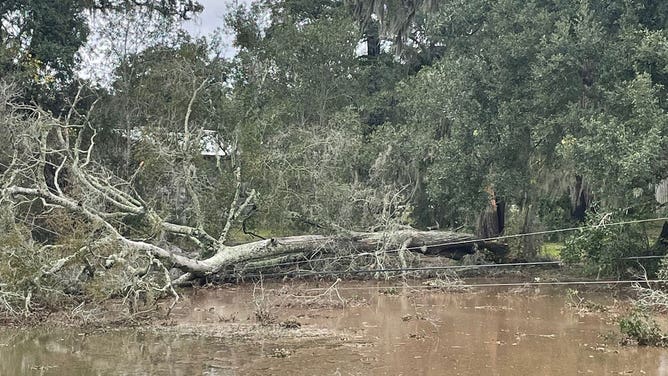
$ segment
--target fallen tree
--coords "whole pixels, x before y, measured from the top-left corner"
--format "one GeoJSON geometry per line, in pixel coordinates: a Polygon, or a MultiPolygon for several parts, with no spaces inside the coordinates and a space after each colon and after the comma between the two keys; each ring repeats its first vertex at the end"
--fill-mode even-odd
{"type": "MultiPolygon", "coordinates": [[[[179,283],[198,277],[214,274],[232,266],[260,260],[270,260],[289,255],[299,255],[306,260],[315,253],[322,254],[325,249],[332,253],[345,249],[360,253],[396,251],[409,251],[427,254],[439,254],[450,257],[458,258],[479,248],[487,248],[502,257],[506,250],[505,245],[495,242],[477,240],[474,235],[447,231],[424,231],[408,228],[387,232],[347,232],[331,235],[303,235],[265,239],[240,245],[225,245],[225,232],[214,237],[201,228],[171,223],[162,218],[142,204],[141,198],[133,197],[109,184],[108,180],[96,179],[92,172],[85,172],[73,164],[69,170],[74,181],[89,188],[88,193],[96,193],[98,202],[112,204],[114,211],[104,211],[71,197],[51,192],[43,182],[35,187],[8,186],[3,189],[3,198],[14,202],[40,199],[44,208],[61,208],[73,214],[81,215],[88,221],[104,230],[104,235],[92,245],[82,248],[80,252],[88,251],[87,247],[98,247],[116,243],[121,251],[108,256],[106,266],[110,267],[131,252],[144,252],[163,260],[168,260],[172,266],[188,273],[178,278],[179,283]],[[173,245],[165,246],[157,245],[148,240],[137,240],[122,234],[107,218],[140,217],[160,228],[161,235],[155,238],[163,238],[167,234],[186,236],[194,247],[186,251],[173,245]],[[206,258],[197,258],[195,254],[210,253],[214,254],[206,258]]],[[[231,215],[224,229],[229,229],[236,216],[231,215]]],[[[68,259],[60,259],[54,265],[64,266],[68,259]]],[[[240,210],[233,207],[231,213],[240,210]]],[[[272,266],[271,262],[267,262],[266,267],[272,266]]],[[[51,274],[54,268],[49,268],[51,274]]],[[[240,206],[247,204],[248,200],[240,206]]]]}
{"type": "MultiPolygon", "coordinates": [[[[194,189],[186,189],[196,210],[194,225],[170,221],[165,213],[160,213],[139,194],[130,180],[120,178],[94,159],[97,131],[88,121],[88,117],[73,110],[64,118],[58,119],[36,107],[13,104],[5,99],[1,114],[5,141],[15,146],[3,154],[1,203],[6,234],[16,234],[27,251],[20,255],[6,241],[2,252],[11,261],[14,257],[30,268],[15,274],[14,282],[0,276],[0,303],[13,309],[21,302],[25,312],[30,311],[32,295],[42,290],[51,291],[56,283],[60,292],[81,289],[82,281],[92,282],[106,275],[114,275],[115,291],[104,295],[135,296],[170,293],[178,297],[173,287],[196,279],[251,270],[256,273],[283,264],[297,267],[327,258],[337,260],[338,256],[356,259],[367,257],[366,268],[382,268],[386,254],[395,254],[400,266],[406,267],[408,254],[440,254],[456,258],[481,248],[491,249],[499,257],[507,250],[503,244],[478,240],[473,235],[447,231],[421,231],[405,226],[373,232],[349,231],[336,226],[320,227],[326,234],[277,237],[233,245],[229,240],[230,229],[240,225],[257,196],[256,191],[244,192],[240,166],[233,166],[234,192],[222,226],[215,235],[206,229],[198,211],[202,204],[194,189]],[[11,283],[23,285],[23,293],[9,292],[11,283]],[[66,231],[58,227],[70,222],[74,223],[66,231]]],[[[191,154],[199,147],[199,136],[185,116],[180,160],[185,172],[194,170],[191,154]]],[[[185,188],[195,184],[186,173],[185,188]]]]}

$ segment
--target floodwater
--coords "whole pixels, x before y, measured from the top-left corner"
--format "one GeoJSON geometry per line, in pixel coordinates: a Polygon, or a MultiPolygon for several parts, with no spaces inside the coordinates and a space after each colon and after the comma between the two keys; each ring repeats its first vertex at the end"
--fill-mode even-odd
{"type": "MultiPolygon", "coordinates": [[[[206,290],[191,293],[173,312],[172,319],[147,328],[85,332],[75,329],[40,328],[25,330],[6,328],[0,332],[0,375],[462,375],[668,375],[668,350],[620,346],[612,313],[591,313],[580,315],[567,305],[566,289],[488,289],[449,293],[402,288],[387,290],[360,284],[343,286],[316,298],[287,299],[308,291],[302,287],[300,291],[274,290],[280,286],[268,286],[264,301],[277,323],[264,327],[258,326],[254,315],[258,294],[253,298],[252,286],[206,290]],[[281,328],[278,323],[289,319],[300,324],[300,328],[281,328]],[[342,308],[339,295],[348,302],[342,308]]],[[[612,291],[603,289],[587,296],[604,304],[612,303],[612,291]]]]}

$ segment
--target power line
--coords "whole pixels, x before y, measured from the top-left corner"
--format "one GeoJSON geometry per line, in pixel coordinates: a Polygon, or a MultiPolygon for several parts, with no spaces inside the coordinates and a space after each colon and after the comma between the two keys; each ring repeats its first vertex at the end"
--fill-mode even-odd
{"type": "Polygon", "coordinates": [[[246,278],[279,277],[284,276],[292,276],[296,277],[307,276],[330,275],[361,274],[378,273],[401,272],[433,271],[444,270],[462,270],[492,267],[509,267],[530,266],[553,265],[561,265],[562,261],[540,261],[536,262],[509,263],[495,264],[463,265],[428,266],[422,267],[394,268],[362,269],[354,269],[346,270],[342,269],[326,271],[318,271],[298,270],[270,273],[242,274],[240,276],[246,278]]]}
{"type": "MultiPolygon", "coordinates": [[[[653,218],[637,220],[623,221],[606,224],[573,227],[558,229],[540,231],[528,233],[516,234],[476,239],[449,242],[440,244],[430,245],[430,247],[435,247],[453,245],[459,245],[490,241],[524,237],[529,236],[545,235],[564,232],[574,231],[578,230],[597,229],[602,227],[615,226],[653,222],[657,221],[668,220],[668,217],[661,217],[657,218],[653,218]]],[[[419,249],[423,247],[408,247],[404,249],[419,249]]],[[[401,248],[396,250],[398,251],[402,249],[401,248]]]]}
{"type": "Polygon", "coordinates": [[[668,255],[648,255],[644,256],[633,256],[623,257],[622,259],[632,260],[635,259],[648,259],[663,258],[667,256],[668,255]]]}
{"type": "MultiPolygon", "coordinates": [[[[521,287],[544,286],[593,285],[616,285],[642,283],[666,283],[668,280],[664,279],[656,279],[652,280],[599,280],[563,281],[535,282],[519,282],[497,283],[461,284],[454,283],[450,286],[443,287],[462,288],[481,288],[504,287],[521,287]]],[[[375,286],[350,286],[336,287],[336,290],[342,291],[351,290],[367,290],[371,289],[386,290],[411,289],[417,290],[424,289],[438,289],[438,286],[420,285],[411,285],[403,284],[401,285],[375,286]]],[[[324,287],[322,288],[313,288],[305,289],[302,291],[326,291],[332,287],[324,287]]]]}
{"type": "MultiPolygon", "coordinates": [[[[314,271],[308,270],[293,270],[280,272],[247,274],[231,272],[242,278],[260,278],[285,277],[290,276],[295,278],[302,277],[309,277],[326,275],[329,276],[357,274],[408,272],[430,271],[451,270],[469,270],[483,268],[514,267],[555,265],[559,267],[563,265],[563,261],[538,261],[534,262],[524,262],[491,264],[465,265],[453,265],[395,268],[359,269],[342,269],[314,271]]],[[[654,255],[656,256],[643,256],[619,258],[616,260],[646,259],[655,258],[662,258],[666,256],[654,255]]]]}
{"type": "Polygon", "coordinates": [[[553,285],[557,286],[564,285],[599,285],[604,284],[608,285],[619,284],[648,283],[659,283],[668,282],[668,280],[662,279],[657,279],[653,280],[604,280],[598,281],[594,280],[586,281],[561,281],[539,282],[523,282],[499,283],[477,284],[465,284],[460,286],[465,287],[500,287],[523,286],[548,286],[553,285]]]}
{"type": "MultiPolygon", "coordinates": [[[[297,265],[310,262],[330,260],[339,260],[345,258],[351,258],[369,256],[374,256],[382,254],[396,253],[405,250],[420,250],[426,247],[432,248],[458,245],[473,244],[482,242],[509,239],[532,236],[544,235],[581,230],[596,229],[609,226],[620,226],[624,225],[644,223],[668,220],[668,217],[660,217],[658,218],[651,218],[636,220],[623,221],[604,224],[585,226],[571,227],[559,229],[547,230],[528,233],[516,234],[485,238],[446,242],[442,243],[434,244],[427,246],[417,246],[401,248],[397,248],[381,251],[376,254],[372,253],[356,254],[329,257],[312,259],[299,260],[271,265],[271,267],[275,267],[297,265]]],[[[627,259],[644,258],[660,258],[664,256],[640,256],[636,257],[630,257],[627,259]]],[[[252,266],[243,270],[255,270],[264,268],[267,266],[252,266]]]]}

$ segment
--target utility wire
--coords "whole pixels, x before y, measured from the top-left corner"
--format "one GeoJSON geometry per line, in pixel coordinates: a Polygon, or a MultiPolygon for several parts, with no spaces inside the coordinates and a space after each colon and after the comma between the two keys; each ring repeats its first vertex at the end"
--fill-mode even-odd
{"type": "MultiPolygon", "coordinates": [[[[331,276],[334,275],[359,274],[401,272],[434,271],[445,270],[469,270],[483,268],[516,267],[554,265],[560,267],[563,265],[563,261],[537,261],[535,262],[528,262],[506,263],[495,264],[461,265],[428,266],[420,267],[394,268],[360,269],[343,269],[314,271],[306,270],[294,270],[270,273],[265,273],[245,274],[238,272],[232,272],[232,274],[244,278],[287,277],[285,276],[298,277],[320,276],[325,275],[331,276]]],[[[666,256],[638,256],[639,259],[654,258],[662,258],[666,256]]],[[[625,260],[634,259],[637,257],[624,257],[616,260],[625,260]]]]}
{"type": "Polygon", "coordinates": [[[440,270],[466,270],[490,267],[509,267],[530,266],[553,265],[561,266],[562,261],[541,261],[537,262],[510,263],[494,264],[464,265],[429,266],[421,267],[395,268],[363,269],[350,269],[346,270],[342,269],[326,271],[295,270],[289,271],[270,273],[240,274],[239,276],[245,278],[283,277],[288,276],[298,277],[307,276],[332,275],[361,274],[395,272],[437,271],[440,270]]]}
{"type": "MultiPolygon", "coordinates": [[[[460,241],[453,241],[429,245],[430,246],[417,246],[401,248],[397,248],[381,251],[377,253],[370,252],[359,254],[354,254],[330,257],[305,259],[282,263],[275,264],[270,267],[275,267],[295,265],[318,261],[333,260],[339,260],[343,258],[351,258],[369,256],[374,256],[383,254],[396,253],[402,250],[420,250],[426,247],[431,248],[458,245],[472,244],[480,242],[500,240],[551,234],[581,230],[595,229],[610,226],[619,226],[668,220],[668,217],[653,218],[616,222],[612,223],[586,226],[571,227],[559,229],[547,230],[527,233],[507,235],[477,239],[473,239],[460,241]]],[[[660,258],[664,256],[638,256],[634,257],[629,257],[624,259],[656,258],[660,258]]],[[[255,270],[265,268],[265,266],[252,266],[243,270],[255,270]]]]}
{"type": "Polygon", "coordinates": [[[529,233],[516,234],[485,238],[473,240],[448,243],[448,245],[466,244],[484,241],[488,241],[499,240],[529,236],[553,234],[557,233],[581,230],[595,229],[603,227],[614,226],[619,226],[623,225],[644,223],[668,220],[668,217],[661,217],[657,218],[654,218],[635,220],[615,222],[606,224],[573,227],[558,229],[540,231],[529,233]]]}
{"type": "Polygon", "coordinates": [[[603,284],[607,285],[622,284],[645,283],[659,283],[668,282],[666,279],[655,279],[653,280],[602,280],[598,281],[594,280],[584,281],[568,281],[530,282],[493,283],[469,284],[463,284],[462,287],[499,287],[522,286],[548,286],[555,285],[553,286],[572,285],[599,285],[603,284]]]}
{"type": "MultiPolygon", "coordinates": [[[[668,280],[664,279],[656,279],[652,280],[602,280],[598,281],[594,280],[570,281],[532,282],[487,283],[459,284],[452,284],[452,288],[482,288],[505,287],[521,287],[544,286],[591,285],[617,285],[643,283],[666,283],[668,280]]],[[[401,285],[375,286],[350,286],[336,287],[337,291],[354,290],[368,290],[372,289],[385,290],[412,289],[416,290],[425,289],[431,290],[438,289],[438,286],[420,285],[411,285],[403,284],[401,285]]],[[[305,292],[311,292],[326,291],[332,287],[324,287],[322,288],[312,288],[304,289],[305,292]]]]}
{"type": "Polygon", "coordinates": [[[632,260],[635,259],[648,259],[663,258],[667,256],[668,255],[648,255],[644,256],[633,256],[623,257],[622,259],[632,260]]]}
{"type": "MultiPolygon", "coordinates": [[[[432,271],[447,270],[469,270],[483,268],[514,267],[554,265],[560,267],[564,264],[562,261],[538,261],[534,262],[528,262],[506,263],[494,264],[460,265],[429,266],[419,267],[395,268],[359,269],[339,269],[326,271],[294,270],[280,272],[268,273],[243,274],[243,272],[232,272],[242,278],[284,277],[291,276],[296,278],[301,277],[328,275],[362,274],[377,273],[402,272],[432,271]]],[[[648,259],[661,258],[667,257],[664,255],[650,255],[646,256],[633,256],[620,258],[616,260],[648,259]]]]}

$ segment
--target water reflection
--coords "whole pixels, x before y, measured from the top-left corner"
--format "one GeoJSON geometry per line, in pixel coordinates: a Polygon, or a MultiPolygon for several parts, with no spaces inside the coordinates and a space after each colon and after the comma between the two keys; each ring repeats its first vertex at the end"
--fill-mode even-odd
{"type": "MultiPolygon", "coordinates": [[[[479,375],[529,375],[624,374],[668,375],[668,353],[659,349],[618,347],[601,336],[616,329],[596,315],[581,317],[566,309],[564,290],[510,292],[484,291],[469,293],[429,293],[407,290],[389,296],[370,289],[364,293],[370,304],[341,309],[319,310],[286,309],[280,312],[286,317],[298,315],[303,327],[332,329],[336,338],[312,338],[297,341],[279,337],[233,340],[229,338],[178,334],[179,330],[163,332],[128,330],[88,334],[69,329],[4,330],[0,335],[0,375],[286,375],[479,375]]],[[[251,290],[241,288],[234,290],[201,291],[175,313],[180,323],[213,328],[224,325],[221,318],[234,316],[236,321],[246,322],[252,311],[251,290]]]]}

